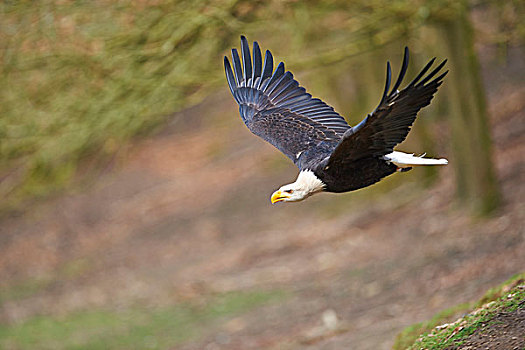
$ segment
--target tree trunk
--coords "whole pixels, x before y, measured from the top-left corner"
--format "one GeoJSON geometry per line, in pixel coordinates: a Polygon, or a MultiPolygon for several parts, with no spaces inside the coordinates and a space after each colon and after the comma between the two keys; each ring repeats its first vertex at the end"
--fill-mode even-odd
{"type": "Polygon", "coordinates": [[[438,24],[444,34],[450,62],[450,68],[449,85],[451,109],[450,122],[452,137],[453,162],[456,174],[457,190],[457,196],[461,203],[468,206],[476,214],[485,215],[497,208],[499,201],[499,191],[491,158],[491,142],[484,90],[480,72],[480,68],[473,42],[473,31],[465,5],[455,18],[448,21],[443,21],[438,24]]]}

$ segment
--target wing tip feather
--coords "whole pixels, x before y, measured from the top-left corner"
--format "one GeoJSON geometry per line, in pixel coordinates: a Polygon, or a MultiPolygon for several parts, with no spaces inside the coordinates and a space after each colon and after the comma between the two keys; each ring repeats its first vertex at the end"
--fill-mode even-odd
{"type": "Polygon", "coordinates": [[[313,122],[324,117],[335,118],[337,132],[343,133],[342,131],[349,127],[345,120],[335,112],[333,108],[325,104],[322,100],[313,98],[294,78],[293,73],[286,71],[285,62],[279,62],[274,69],[274,57],[270,50],[265,50],[265,55],[263,60],[261,47],[257,41],[253,41],[253,51],[251,51],[246,36],[240,35],[241,45],[240,49],[232,48],[231,61],[225,55],[224,60],[227,81],[234,98],[239,104],[244,105],[249,102],[257,104],[263,109],[271,107],[273,102],[276,107],[284,107],[294,113],[301,110],[301,114],[313,122]],[[263,102],[262,95],[271,100],[263,102]],[[312,101],[311,105],[305,101],[312,101]]]}

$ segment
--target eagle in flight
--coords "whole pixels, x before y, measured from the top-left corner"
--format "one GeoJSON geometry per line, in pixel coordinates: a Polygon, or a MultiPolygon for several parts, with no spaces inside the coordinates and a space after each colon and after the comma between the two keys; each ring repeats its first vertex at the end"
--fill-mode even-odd
{"type": "Polygon", "coordinates": [[[291,72],[285,70],[283,61],[274,70],[272,53],[267,50],[263,61],[260,48],[257,42],[253,42],[253,61],[247,39],[241,35],[241,59],[237,50],[232,48],[233,70],[227,57],[224,57],[225,73],[230,90],[239,107],[241,118],[251,132],[273,145],[293,161],[300,171],[295,182],[282,186],[271,195],[271,202],[290,201],[299,201],[319,192],[344,192],[356,190],[373,184],[394,172],[410,170],[412,166],[429,165],[444,165],[448,163],[446,159],[431,159],[396,151],[392,149],[405,139],[420,109],[429,104],[448,71],[442,72],[446,59],[427,75],[436,58],[431,60],[407,86],[398,91],[408,68],[409,52],[405,47],[403,62],[398,78],[391,89],[391,67],[388,61],[385,87],[382,97],[377,107],[358,124],[352,127],[333,108],[318,98],[313,98],[294,78],[291,72]]]}

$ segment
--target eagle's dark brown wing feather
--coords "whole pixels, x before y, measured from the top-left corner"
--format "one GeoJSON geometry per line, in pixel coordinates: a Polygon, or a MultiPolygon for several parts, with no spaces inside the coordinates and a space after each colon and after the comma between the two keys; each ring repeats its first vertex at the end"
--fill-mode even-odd
{"type": "Polygon", "coordinates": [[[321,156],[313,152],[308,152],[310,159],[302,159],[300,163],[296,154],[306,151],[322,142],[331,142],[335,145],[350,127],[345,120],[330,106],[319,99],[312,97],[293,77],[292,72],[286,71],[282,61],[273,72],[273,58],[270,50],[266,52],[263,66],[261,51],[257,42],[253,43],[253,63],[250,54],[247,39],[242,35],[241,40],[241,48],[242,62],[236,49],[232,49],[232,56],[233,70],[228,59],[224,57],[225,72],[230,89],[239,106],[239,111],[244,122],[251,131],[279,149],[301,168],[301,164],[310,163],[321,156]]]}
{"type": "Polygon", "coordinates": [[[226,77],[231,91],[238,104],[241,117],[251,131],[276,147],[292,160],[300,169],[330,166],[352,162],[369,157],[381,157],[393,151],[393,147],[405,139],[420,109],[429,104],[448,71],[434,78],[444,66],[446,60],[431,72],[427,74],[435,59],[431,60],[422,70],[415,79],[399,92],[399,89],[407,70],[409,53],[406,47],[403,62],[398,78],[390,91],[391,75],[390,63],[387,63],[387,76],[384,93],[377,108],[356,126],[350,127],[343,118],[330,106],[306,92],[285,68],[282,62],[273,71],[273,57],[269,50],[265,52],[264,65],[258,42],[253,43],[253,62],[246,37],[241,36],[241,59],[236,49],[232,49],[233,70],[228,58],[224,58],[226,77]]]}
{"type": "Polygon", "coordinates": [[[335,131],[318,122],[284,108],[277,107],[256,113],[246,124],[251,131],[277,148],[293,161],[300,169],[307,168],[313,161],[319,161],[328,156],[339,141],[340,137],[335,131]],[[332,146],[326,150],[326,147],[319,147],[323,144],[332,146]],[[315,150],[315,152],[309,152],[309,150],[315,150]]]}
{"type": "Polygon", "coordinates": [[[399,76],[390,93],[391,68],[387,62],[387,77],[383,96],[377,108],[357,125],[346,131],[330,158],[329,163],[331,165],[341,162],[348,162],[371,156],[382,156],[392,152],[394,147],[405,139],[420,109],[430,104],[434,94],[442,83],[444,76],[449,72],[447,71],[434,78],[443,67],[447,60],[445,60],[426,76],[435,59],[431,60],[411,83],[401,91],[397,90],[403,80],[408,64],[408,50],[406,47],[402,68],[399,76]]]}

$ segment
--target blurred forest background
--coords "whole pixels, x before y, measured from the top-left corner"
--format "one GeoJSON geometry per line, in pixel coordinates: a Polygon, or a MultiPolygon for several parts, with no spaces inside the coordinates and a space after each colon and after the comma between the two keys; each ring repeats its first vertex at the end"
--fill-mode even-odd
{"type": "Polygon", "coordinates": [[[227,1],[3,1],[0,6],[0,347],[7,349],[114,348],[204,349],[317,348],[383,349],[392,346],[396,334],[409,324],[424,320],[437,311],[471,300],[525,267],[524,197],[525,33],[525,4],[521,1],[376,0],[370,1],[227,1]],[[328,102],[353,126],[378,104],[383,88],[386,60],[392,61],[394,74],[399,70],[404,45],[411,49],[410,78],[432,57],[447,58],[450,72],[432,104],[421,113],[409,138],[398,149],[449,158],[450,167],[420,169],[394,176],[370,188],[342,195],[320,195],[295,205],[269,205],[271,191],[295,178],[297,171],[282,154],[253,135],[243,125],[225,81],[221,58],[238,45],[241,33],[273,52],[276,61],[282,60],[311,94],[328,102]]]}

